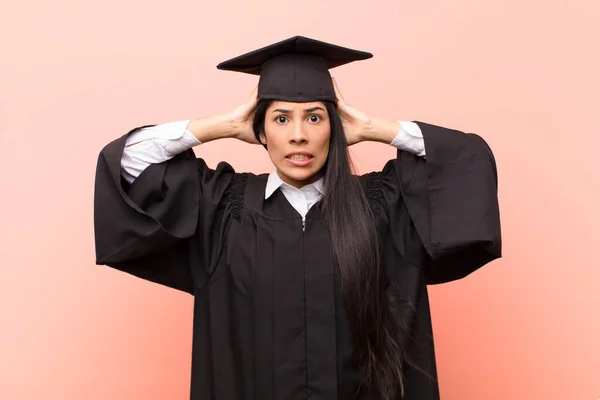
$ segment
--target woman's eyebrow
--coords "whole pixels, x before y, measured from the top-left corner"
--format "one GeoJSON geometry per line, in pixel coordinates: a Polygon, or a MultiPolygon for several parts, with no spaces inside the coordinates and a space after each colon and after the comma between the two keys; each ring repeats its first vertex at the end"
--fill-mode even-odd
{"type": "MultiPolygon", "coordinates": [[[[317,106],[315,107],[309,108],[304,110],[305,113],[310,112],[312,112],[317,110],[326,111],[321,107],[317,106]]],[[[273,110],[272,112],[290,113],[293,111],[291,110],[278,108],[278,109],[273,110]]]]}
{"type": "Polygon", "coordinates": [[[324,109],[318,106],[310,108],[309,109],[305,109],[304,112],[312,112],[318,110],[325,111],[324,109]]]}

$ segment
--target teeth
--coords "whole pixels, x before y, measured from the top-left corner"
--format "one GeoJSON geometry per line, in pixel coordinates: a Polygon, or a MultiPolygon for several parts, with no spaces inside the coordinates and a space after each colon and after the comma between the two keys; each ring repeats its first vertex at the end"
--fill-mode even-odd
{"type": "Polygon", "coordinates": [[[309,157],[308,157],[304,155],[293,155],[290,157],[292,160],[303,161],[308,160],[309,157]]]}

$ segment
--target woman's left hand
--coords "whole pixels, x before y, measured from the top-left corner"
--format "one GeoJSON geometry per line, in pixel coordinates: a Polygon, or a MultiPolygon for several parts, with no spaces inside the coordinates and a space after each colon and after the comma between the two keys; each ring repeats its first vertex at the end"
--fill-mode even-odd
{"type": "Polygon", "coordinates": [[[337,100],[337,105],[338,111],[342,120],[345,135],[349,146],[364,140],[364,133],[368,131],[368,129],[371,124],[371,117],[363,112],[349,105],[344,99],[334,78],[332,79],[337,100]]]}

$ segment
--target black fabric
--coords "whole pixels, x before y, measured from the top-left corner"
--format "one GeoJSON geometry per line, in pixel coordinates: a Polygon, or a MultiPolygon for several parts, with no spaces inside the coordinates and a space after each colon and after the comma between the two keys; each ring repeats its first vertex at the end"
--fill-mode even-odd
{"type": "MultiPolygon", "coordinates": [[[[192,400],[231,399],[377,399],[375,393],[358,392],[357,369],[352,362],[352,340],[341,298],[338,269],[334,265],[329,232],[321,216],[319,202],[308,211],[304,232],[301,217],[278,189],[267,201],[263,197],[268,175],[238,174],[225,162],[211,170],[189,150],[165,163],[149,166],[129,188],[119,178],[119,167],[125,136],[102,149],[98,164],[95,195],[95,218],[97,262],[194,295],[194,321],[191,396],[192,400]]],[[[404,328],[402,335],[408,358],[405,368],[406,400],[439,399],[427,284],[446,282],[463,277],[501,255],[501,245],[495,160],[482,138],[419,122],[425,140],[427,159],[401,152],[379,172],[361,176],[381,237],[383,262],[391,283],[389,289],[397,300],[398,314],[404,328]]]]}
{"type": "Polygon", "coordinates": [[[355,61],[371,58],[372,54],[367,52],[351,49],[301,36],[295,36],[247,53],[221,63],[217,65],[217,69],[260,75],[258,87],[258,100],[268,99],[295,102],[328,101],[334,102],[336,98],[329,70],[336,67],[355,61]]]}

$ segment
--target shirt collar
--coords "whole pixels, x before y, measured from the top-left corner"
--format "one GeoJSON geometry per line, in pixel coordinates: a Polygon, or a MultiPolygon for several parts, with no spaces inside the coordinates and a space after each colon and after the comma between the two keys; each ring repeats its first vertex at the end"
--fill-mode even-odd
{"type": "MultiPolygon", "coordinates": [[[[282,186],[286,186],[291,188],[298,189],[284,182],[279,176],[275,169],[268,177],[267,184],[265,190],[265,199],[267,199],[278,189],[282,186]]],[[[322,195],[324,195],[323,180],[323,176],[316,181],[311,184],[304,186],[302,189],[309,187],[313,187],[322,195]]]]}

